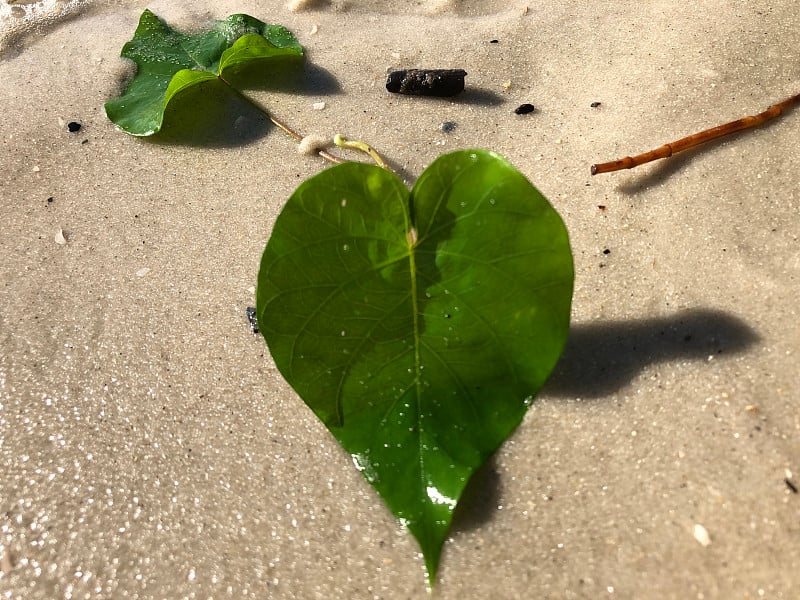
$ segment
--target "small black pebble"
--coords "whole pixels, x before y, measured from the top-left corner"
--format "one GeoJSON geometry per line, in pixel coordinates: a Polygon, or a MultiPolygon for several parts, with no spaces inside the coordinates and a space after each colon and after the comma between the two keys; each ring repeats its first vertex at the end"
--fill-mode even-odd
{"type": "Polygon", "coordinates": [[[798,493],[798,489],[793,483],[790,479],[786,478],[784,480],[785,483],[792,493],[796,494],[798,493]]]}
{"type": "Polygon", "coordinates": [[[601,102],[597,101],[593,102],[589,105],[593,108],[596,108],[601,106],[601,102]]]}
{"type": "Polygon", "coordinates": [[[80,123],[74,121],[67,123],[67,128],[69,132],[74,133],[78,132],[81,128],[82,127],[80,123]]]}
{"type": "Polygon", "coordinates": [[[499,42],[499,40],[497,39],[494,39],[490,40],[490,43],[493,44],[498,44],[499,42]]]}
{"type": "Polygon", "coordinates": [[[607,248],[603,250],[603,254],[607,255],[611,253],[610,249],[607,248]]]}
{"type": "Polygon", "coordinates": [[[440,124],[439,128],[442,132],[446,133],[450,133],[456,129],[457,123],[453,121],[447,121],[440,124]]]}
{"type": "Polygon", "coordinates": [[[54,202],[54,197],[48,197],[47,199],[47,203],[49,204],[54,202]]]}
{"type": "Polygon", "coordinates": [[[535,111],[534,105],[527,103],[521,105],[514,110],[515,114],[522,115],[531,113],[535,111]]]}
{"type": "Polygon", "coordinates": [[[259,331],[256,314],[256,307],[246,307],[246,314],[252,334],[258,334],[259,331]]]}

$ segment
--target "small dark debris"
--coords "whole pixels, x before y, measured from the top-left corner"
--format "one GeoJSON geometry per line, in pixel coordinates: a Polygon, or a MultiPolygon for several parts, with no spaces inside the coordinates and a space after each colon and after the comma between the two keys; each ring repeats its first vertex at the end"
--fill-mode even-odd
{"type": "Polygon", "coordinates": [[[497,39],[494,39],[490,40],[490,43],[493,44],[498,44],[499,42],[499,40],[497,39]]]}
{"type": "Polygon", "coordinates": [[[48,197],[47,199],[47,203],[50,204],[54,202],[55,200],[55,198],[53,197],[48,197]]]}
{"type": "Polygon", "coordinates": [[[447,121],[440,124],[439,127],[440,130],[445,133],[450,133],[454,131],[457,127],[457,123],[453,121],[447,121]]]}
{"type": "Polygon", "coordinates": [[[79,132],[82,126],[79,122],[72,121],[67,124],[67,128],[69,132],[74,133],[79,132]]]}
{"type": "Polygon", "coordinates": [[[601,106],[601,102],[597,101],[593,102],[589,105],[593,108],[597,108],[601,106]]]}
{"type": "Polygon", "coordinates": [[[252,334],[258,334],[259,331],[256,314],[256,307],[246,307],[246,314],[252,334]]]}
{"type": "Polygon", "coordinates": [[[605,206],[607,205],[598,205],[598,209],[601,211],[605,211],[607,207],[605,206]]]}
{"type": "Polygon", "coordinates": [[[461,69],[410,69],[390,72],[387,77],[386,88],[389,92],[407,95],[422,96],[447,97],[454,96],[462,92],[465,86],[464,78],[468,73],[461,69]]]}
{"type": "Polygon", "coordinates": [[[516,115],[522,115],[531,113],[535,111],[534,105],[528,103],[524,103],[517,107],[514,111],[516,115]]]}
{"type": "Polygon", "coordinates": [[[789,479],[785,477],[784,481],[787,486],[791,491],[792,493],[797,494],[798,494],[798,489],[796,485],[789,479]]]}
{"type": "Polygon", "coordinates": [[[611,253],[610,249],[607,248],[603,250],[603,254],[607,255],[611,253]]]}

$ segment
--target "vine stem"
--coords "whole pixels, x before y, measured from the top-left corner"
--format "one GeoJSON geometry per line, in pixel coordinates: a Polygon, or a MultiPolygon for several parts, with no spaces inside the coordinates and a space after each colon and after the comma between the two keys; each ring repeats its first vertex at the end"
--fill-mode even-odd
{"type": "MultiPolygon", "coordinates": [[[[274,116],[261,104],[232,85],[220,75],[217,77],[232,91],[241,99],[256,109],[263,114],[277,127],[283,131],[297,142],[302,142],[304,138],[287,124],[274,116]]],[[[351,141],[338,134],[334,137],[334,142],[337,146],[362,151],[366,153],[375,161],[378,166],[388,170],[388,167],[377,152],[370,146],[363,142],[351,141]]],[[[322,158],[334,163],[340,164],[348,161],[331,153],[324,149],[318,149],[317,152],[322,158]]]]}
{"type": "Polygon", "coordinates": [[[778,116],[796,104],[800,103],[800,93],[769,107],[764,111],[755,115],[749,116],[690,135],[647,152],[634,156],[630,156],[605,163],[591,165],[591,175],[629,169],[658,159],[670,157],[674,154],[727,135],[746,129],[757,127],[778,116]]]}
{"type": "Polygon", "coordinates": [[[364,142],[349,140],[340,134],[336,134],[334,137],[334,144],[339,147],[357,150],[368,154],[375,162],[378,166],[386,170],[390,170],[386,163],[374,148],[364,142]]]}

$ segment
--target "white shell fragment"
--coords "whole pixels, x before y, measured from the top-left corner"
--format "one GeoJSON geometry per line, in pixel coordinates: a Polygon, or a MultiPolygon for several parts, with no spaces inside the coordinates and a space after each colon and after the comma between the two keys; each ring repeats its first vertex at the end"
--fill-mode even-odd
{"type": "Polygon", "coordinates": [[[316,110],[322,110],[326,107],[326,103],[323,101],[319,102],[316,102],[312,104],[313,109],[316,110]]]}
{"type": "Polygon", "coordinates": [[[711,540],[708,532],[704,526],[700,524],[695,524],[693,532],[695,538],[703,547],[707,547],[711,544],[711,540]]]}
{"type": "Polygon", "coordinates": [[[322,136],[311,134],[311,135],[304,137],[299,144],[298,151],[302,154],[312,155],[316,153],[320,150],[324,149],[331,145],[331,140],[322,136]]]}
{"type": "Polygon", "coordinates": [[[136,271],[135,274],[138,277],[142,277],[146,276],[149,272],[151,268],[145,267],[143,267],[136,271]]]}
{"type": "Polygon", "coordinates": [[[54,239],[55,243],[61,245],[65,245],[68,241],[66,236],[62,228],[58,228],[55,234],[54,239]]]}
{"type": "Polygon", "coordinates": [[[288,10],[291,12],[298,12],[315,8],[318,3],[318,0],[291,0],[287,5],[288,10]]]}

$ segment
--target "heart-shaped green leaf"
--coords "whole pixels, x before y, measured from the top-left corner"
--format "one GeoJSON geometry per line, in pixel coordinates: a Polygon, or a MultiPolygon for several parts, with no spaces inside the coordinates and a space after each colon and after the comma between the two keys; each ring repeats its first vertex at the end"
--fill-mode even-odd
{"type": "Polygon", "coordinates": [[[477,149],[443,155],[424,172],[410,192],[395,175],[375,166],[352,163],[335,166],[301,184],[280,213],[262,259],[257,288],[257,318],[278,369],[353,458],[354,463],[420,544],[432,582],[456,504],[471,476],[519,424],[529,404],[551,373],[567,339],[573,283],[573,267],[567,232],[559,215],[525,177],[498,155],[477,149]]]}
{"type": "Polygon", "coordinates": [[[181,93],[203,82],[222,82],[225,76],[249,66],[265,64],[276,66],[303,59],[303,49],[295,37],[284,27],[266,24],[248,15],[235,14],[215,23],[214,27],[207,31],[191,34],[183,34],[172,29],[149,10],[145,10],[132,40],[123,47],[121,55],[134,61],[139,69],[122,96],[105,104],[106,113],[113,122],[129,133],[140,136],[152,135],[161,129],[167,105],[181,93]]]}

